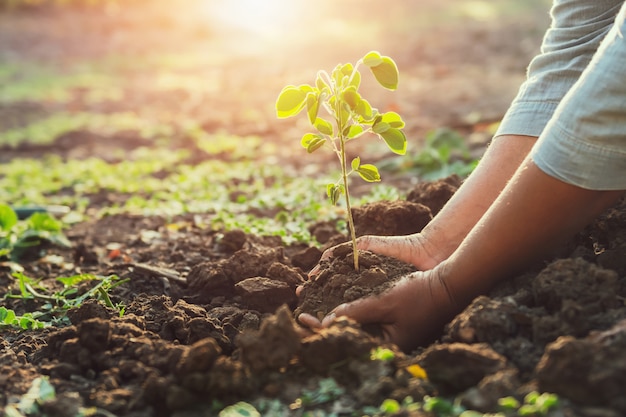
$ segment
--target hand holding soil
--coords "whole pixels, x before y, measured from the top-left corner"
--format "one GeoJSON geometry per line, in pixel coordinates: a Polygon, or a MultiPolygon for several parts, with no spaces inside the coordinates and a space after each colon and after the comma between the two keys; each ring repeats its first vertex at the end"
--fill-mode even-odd
{"type": "MultiPolygon", "coordinates": [[[[423,235],[419,233],[402,236],[378,236],[370,235],[362,236],[357,239],[357,248],[362,251],[370,251],[380,255],[389,256],[413,265],[419,270],[427,270],[432,268],[437,265],[436,257],[433,254],[433,249],[428,247],[429,246],[423,235]]],[[[334,256],[336,247],[327,249],[322,255],[321,261],[327,260],[334,256]]],[[[309,276],[313,278],[320,273],[320,265],[318,264],[309,272],[309,276]]],[[[345,243],[338,246],[348,246],[350,243],[345,243]]]]}
{"type": "Polygon", "coordinates": [[[456,310],[438,276],[438,269],[427,271],[417,271],[401,277],[382,293],[339,305],[319,323],[315,317],[305,314],[300,315],[298,319],[303,323],[311,327],[328,327],[337,317],[346,316],[354,319],[363,325],[378,325],[385,340],[394,343],[404,350],[410,350],[416,346],[430,341],[440,332],[442,327],[453,315],[456,310]]]}

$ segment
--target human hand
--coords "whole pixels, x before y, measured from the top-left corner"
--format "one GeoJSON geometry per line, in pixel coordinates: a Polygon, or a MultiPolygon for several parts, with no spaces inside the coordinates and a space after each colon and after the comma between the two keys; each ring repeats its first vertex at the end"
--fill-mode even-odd
{"type": "MultiPolygon", "coordinates": [[[[420,270],[429,270],[436,266],[439,262],[436,249],[426,241],[422,234],[416,232],[415,234],[400,236],[378,236],[370,235],[362,236],[357,239],[357,248],[360,250],[367,250],[378,254],[392,257],[403,261],[413,265],[420,270]]],[[[322,254],[320,261],[323,261],[332,258],[336,249],[341,246],[351,246],[351,242],[347,242],[328,249],[322,254]]],[[[319,263],[309,273],[309,277],[315,277],[319,272],[320,268],[319,263]]]]}
{"type": "Polygon", "coordinates": [[[351,317],[362,325],[373,324],[379,325],[385,340],[394,343],[404,350],[408,351],[431,340],[456,313],[458,309],[447,290],[441,275],[441,267],[433,270],[416,272],[406,276],[395,283],[390,289],[379,295],[365,298],[338,306],[321,321],[309,314],[301,314],[298,318],[299,322],[312,329],[324,327],[328,327],[336,317],[343,316],[351,317]]]}

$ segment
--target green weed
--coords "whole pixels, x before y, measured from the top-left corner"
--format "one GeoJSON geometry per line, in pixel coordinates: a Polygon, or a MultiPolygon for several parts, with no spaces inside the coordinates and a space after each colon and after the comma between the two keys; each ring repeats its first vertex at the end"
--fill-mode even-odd
{"type": "Polygon", "coordinates": [[[48,243],[59,246],[66,247],[71,247],[71,243],[67,239],[62,232],[63,224],[47,213],[35,213],[23,221],[18,220],[18,216],[12,208],[5,204],[0,204],[0,260],[7,259],[16,262],[27,256],[39,255],[37,251],[43,244],[48,243]]]}
{"type": "Polygon", "coordinates": [[[428,133],[425,138],[425,142],[422,151],[410,159],[411,169],[421,177],[427,180],[434,180],[455,174],[464,177],[470,174],[475,167],[478,161],[471,156],[468,146],[464,137],[459,133],[450,129],[444,128],[434,130],[428,133]]]}
{"type": "Polygon", "coordinates": [[[38,329],[57,324],[68,324],[66,315],[68,310],[79,307],[88,299],[96,299],[108,307],[117,311],[121,317],[126,307],[122,304],[113,302],[109,294],[115,288],[127,282],[129,279],[120,279],[117,275],[101,276],[89,274],[81,274],[68,277],[60,277],[56,279],[62,285],[62,289],[53,291],[40,284],[39,280],[27,276],[20,272],[15,272],[11,274],[17,283],[17,291],[5,294],[4,299],[15,299],[32,300],[40,302],[39,306],[36,311],[24,313],[23,315],[18,315],[12,310],[0,307],[0,327],[10,327],[22,329],[38,329]],[[88,284],[89,288],[85,291],[84,284],[88,284]]]}
{"type": "Polygon", "coordinates": [[[14,311],[3,306],[0,306],[0,329],[7,327],[16,328],[24,330],[28,330],[41,329],[50,324],[36,319],[37,313],[26,313],[22,315],[18,315],[14,311]]]}
{"type": "Polygon", "coordinates": [[[107,136],[119,131],[132,130],[137,132],[138,136],[148,139],[171,136],[174,128],[168,125],[155,123],[149,120],[144,119],[131,112],[106,114],[90,113],[69,113],[59,112],[49,117],[41,119],[23,127],[11,129],[0,133],[0,144],[11,146],[16,146],[25,142],[32,144],[46,145],[52,143],[60,136],[72,131],[83,130],[107,136]]]}

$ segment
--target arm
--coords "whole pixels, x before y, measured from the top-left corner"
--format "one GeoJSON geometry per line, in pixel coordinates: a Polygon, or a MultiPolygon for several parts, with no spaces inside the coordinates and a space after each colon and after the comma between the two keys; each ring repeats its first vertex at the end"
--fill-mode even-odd
{"type": "MultiPolygon", "coordinates": [[[[494,139],[481,160],[478,166],[432,221],[419,233],[411,235],[386,237],[380,236],[363,236],[358,239],[358,247],[362,250],[369,250],[383,255],[392,256],[414,265],[421,270],[431,269],[445,259],[454,251],[502,190],[524,158],[529,152],[537,137],[508,135],[494,139]]],[[[332,248],[324,253],[323,258],[332,257],[332,248]]],[[[312,276],[317,273],[317,268],[310,272],[312,276]]]]}
{"type": "Polygon", "coordinates": [[[368,298],[339,306],[324,321],[325,326],[336,316],[347,315],[362,323],[380,323],[387,339],[408,350],[426,341],[476,296],[489,290],[494,284],[516,272],[526,265],[543,257],[555,245],[582,228],[603,210],[614,204],[624,191],[593,191],[567,184],[544,173],[528,158],[501,194],[452,255],[433,270],[416,273],[402,280],[381,296],[368,298]]]}

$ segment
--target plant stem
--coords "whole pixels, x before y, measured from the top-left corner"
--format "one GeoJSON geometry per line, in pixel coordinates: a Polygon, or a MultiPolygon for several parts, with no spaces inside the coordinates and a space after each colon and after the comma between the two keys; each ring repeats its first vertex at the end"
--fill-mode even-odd
{"type": "Polygon", "coordinates": [[[348,222],[349,230],[353,248],[354,270],[359,272],[359,258],[356,240],[356,235],[353,217],[351,211],[350,196],[348,186],[348,176],[344,138],[341,135],[340,140],[341,163],[342,177],[345,190],[345,198],[348,222]]]}

